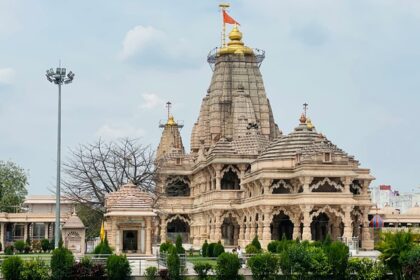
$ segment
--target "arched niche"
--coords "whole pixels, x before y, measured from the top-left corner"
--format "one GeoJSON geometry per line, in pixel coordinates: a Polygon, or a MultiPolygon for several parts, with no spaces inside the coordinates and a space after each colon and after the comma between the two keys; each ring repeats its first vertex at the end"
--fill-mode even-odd
{"type": "Polygon", "coordinates": [[[176,197],[180,196],[184,197],[186,196],[190,196],[190,183],[187,177],[177,176],[175,177],[171,177],[167,180],[166,185],[166,195],[170,197],[176,197]]]}
{"type": "Polygon", "coordinates": [[[237,169],[232,166],[228,166],[228,167],[224,169],[223,174],[221,181],[221,189],[224,190],[240,190],[240,178],[239,178],[237,169]]]}

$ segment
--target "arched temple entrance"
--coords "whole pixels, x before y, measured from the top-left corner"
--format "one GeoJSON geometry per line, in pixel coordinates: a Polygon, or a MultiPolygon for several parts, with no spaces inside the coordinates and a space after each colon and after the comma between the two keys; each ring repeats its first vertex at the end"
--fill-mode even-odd
{"type": "Polygon", "coordinates": [[[133,252],[137,252],[138,248],[138,231],[136,230],[123,230],[123,251],[126,252],[130,253],[133,252]]]}
{"type": "Polygon", "coordinates": [[[329,222],[330,220],[327,214],[325,213],[320,213],[318,216],[314,217],[312,222],[311,224],[311,228],[312,240],[321,241],[325,239],[328,234],[330,234],[329,222]]]}
{"type": "Polygon", "coordinates": [[[288,240],[294,239],[293,238],[293,231],[294,225],[291,221],[289,216],[287,215],[282,211],[281,212],[273,216],[273,218],[272,222],[270,226],[271,230],[271,239],[274,240],[281,240],[284,234],[288,240]]]}
{"type": "Polygon", "coordinates": [[[221,227],[222,239],[224,240],[224,244],[227,245],[238,245],[239,233],[240,226],[239,225],[236,218],[231,215],[228,215],[230,216],[224,218],[221,227]]]}
{"type": "Polygon", "coordinates": [[[178,235],[180,235],[183,241],[183,243],[187,243],[189,242],[189,238],[190,230],[189,221],[185,218],[181,216],[178,215],[168,219],[167,226],[167,239],[173,241],[171,242],[175,242],[178,235]]]}

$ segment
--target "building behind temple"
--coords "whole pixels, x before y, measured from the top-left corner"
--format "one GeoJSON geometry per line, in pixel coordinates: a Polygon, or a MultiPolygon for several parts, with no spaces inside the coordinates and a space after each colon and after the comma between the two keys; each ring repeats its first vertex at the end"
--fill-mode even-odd
{"type": "Polygon", "coordinates": [[[189,153],[185,149],[180,132],[181,124],[169,113],[167,123],[160,124],[163,130],[157,153],[156,163],[158,167],[157,186],[158,199],[128,184],[114,194],[108,195],[105,227],[109,242],[120,251],[145,254],[151,254],[151,241],[163,242],[181,235],[185,243],[198,247],[206,240],[210,242],[221,241],[225,246],[246,245],[257,235],[265,247],[271,240],[285,236],[289,239],[322,240],[329,234],[334,238],[348,241],[356,239],[364,249],[373,249],[373,242],[370,233],[368,215],[372,205],[368,189],[373,178],[368,169],[361,167],[356,159],[332,143],[326,136],[317,132],[306,112],[296,118],[296,128],[289,134],[283,135],[274,119],[272,108],[266,93],[260,68],[265,56],[264,51],[244,46],[240,30],[235,26],[229,34],[229,43],[210,52],[208,58],[213,74],[209,87],[202,100],[199,115],[192,128],[189,153]]]}

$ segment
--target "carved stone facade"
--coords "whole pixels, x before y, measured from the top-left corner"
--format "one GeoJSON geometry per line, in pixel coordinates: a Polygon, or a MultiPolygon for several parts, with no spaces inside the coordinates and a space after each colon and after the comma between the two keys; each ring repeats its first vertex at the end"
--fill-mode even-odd
{"type": "MultiPolygon", "coordinates": [[[[282,135],[274,120],[269,100],[266,95],[259,67],[262,60],[256,51],[249,52],[249,48],[245,47],[247,51],[224,52],[216,51],[209,59],[214,65],[213,77],[206,95],[203,99],[198,119],[193,128],[191,138],[191,153],[185,153],[176,122],[172,118],[164,128],[156,162],[159,167],[158,191],[164,195],[158,200],[160,238],[161,242],[180,234],[184,240],[198,246],[206,240],[213,242],[221,241],[226,245],[246,245],[257,235],[265,247],[272,239],[280,239],[284,235],[288,238],[308,240],[319,240],[330,234],[335,239],[358,237],[363,248],[371,249],[373,245],[368,226],[368,215],[371,205],[368,187],[373,179],[368,169],[360,168],[358,161],[334,145],[324,136],[316,131],[310,120],[303,114],[296,129],[288,135],[282,135]],[[170,148],[167,143],[172,143],[170,148]]],[[[236,27],[230,34],[231,43],[242,46],[242,35],[236,27]]]]}

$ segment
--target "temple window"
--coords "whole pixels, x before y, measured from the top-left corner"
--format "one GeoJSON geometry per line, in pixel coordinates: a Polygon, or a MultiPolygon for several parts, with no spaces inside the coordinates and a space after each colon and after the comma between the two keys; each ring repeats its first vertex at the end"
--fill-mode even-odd
{"type": "Polygon", "coordinates": [[[332,162],[331,154],[330,152],[326,152],[325,154],[324,152],[324,162],[328,162],[326,163],[332,162]]]}
{"type": "Polygon", "coordinates": [[[171,178],[173,179],[169,179],[166,188],[166,192],[167,196],[173,197],[182,196],[190,196],[190,189],[189,184],[187,180],[183,178],[171,178]]]}
{"type": "Polygon", "coordinates": [[[233,169],[231,166],[226,172],[225,171],[221,180],[221,189],[224,190],[239,190],[240,188],[240,180],[237,174],[233,169]]]}

